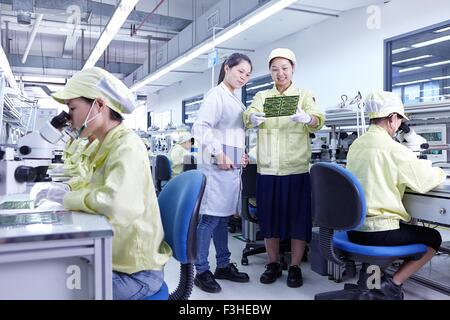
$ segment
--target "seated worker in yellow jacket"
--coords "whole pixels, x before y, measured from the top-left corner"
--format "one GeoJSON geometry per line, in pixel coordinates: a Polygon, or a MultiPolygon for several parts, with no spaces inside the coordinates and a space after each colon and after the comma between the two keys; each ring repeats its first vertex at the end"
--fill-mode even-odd
{"type": "Polygon", "coordinates": [[[412,244],[425,244],[428,248],[427,253],[418,261],[406,261],[391,278],[383,277],[380,290],[370,292],[366,298],[371,299],[403,299],[402,284],[434,256],[441,244],[441,236],[437,230],[421,226],[406,224],[411,218],[401,202],[406,187],[420,193],[425,193],[442,183],[446,178],[444,171],[437,167],[432,167],[431,161],[418,159],[412,151],[392,139],[402,122],[408,119],[404,113],[404,107],[399,97],[391,92],[377,92],[369,94],[364,103],[370,119],[370,126],[368,131],[353,142],[349,149],[347,160],[347,169],[357,177],[364,190],[367,209],[366,218],[361,228],[355,231],[348,232],[348,236],[351,241],[360,244],[374,246],[396,246],[412,244]]]}
{"type": "Polygon", "coordinates": [[[176,143],[169,152],[168,157],[170,161],[171,165],[172,173],[172,178],[180,174],[183,170],[184,157],[191,154],[190,150],[192,145],[192,137],[190,133],[186,131],[186,133],[181,134],[176,143]]]}
{"type": "Polygon", "coordinates": [[[76,73],[68,82],[62,91],[57,92],[51,95],[57,101],[68,105],[72,127],[77,129],[81,137],[95,135],[99,142],[99,146],[92,163],[93,170],[88,184],[77,190],[72,191],[48,189],[46,195],[54,201],[64,204],[65,209],[103,215],[107,217],[114,230],[112,247],[113,287],[113,299],[140,299],[158,292],[163,282],[163,268],[171,255],[171,249],[164,241],[164,235],[159,208],[150,172],[150,164],[146,149],[142,141],[137,135],[122,124],[122,113],[132,113],[135,107],[135,100],[130,90],[117,78],[101,68],[91,67],[76,73]]]}

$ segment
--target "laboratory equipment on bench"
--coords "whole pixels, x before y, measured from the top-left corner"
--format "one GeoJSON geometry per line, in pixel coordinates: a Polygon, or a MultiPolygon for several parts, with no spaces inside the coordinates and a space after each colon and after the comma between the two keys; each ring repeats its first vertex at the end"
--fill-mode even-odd
{"type": "Polygon", "coordinates": [[[66,127],[70,118],[68,114],[63,111],[45,124],[40,131],[34,131],[20,138],[17,145],[17,156],[14,155],[14,151],[11,147],[6,148],[4,157],[0,162],[0,195],[22,193],[26,191],[26,182],[34,182],[49,181],[50,179],[47,175],[47,170],[55,156],[54,152],[56,143],[64,137],[63,129],[66,127]]]}
{"type": "Polygon", "coordinates": [[[422,152],[428,149],[429,145],[426,139],[420,135],[419,135],[406,123],[402,123],[399,128],[399,132],[398,137],[399,142],[404,145],[416,154],[418,158],[427,159],[426,155],[423,155],[422,152]]]}
{"type": "Polygon", "coordinates": [[[36,179],[37,175],[37,170],[36,168],[24,165],[23,161],[18,161],[14,159],[14,148],[6,148],[4,151],[3,156],[0,160],[0,196],[8,194],[24,193],[26,190],[26,182],[32,182],[36,179]]]}

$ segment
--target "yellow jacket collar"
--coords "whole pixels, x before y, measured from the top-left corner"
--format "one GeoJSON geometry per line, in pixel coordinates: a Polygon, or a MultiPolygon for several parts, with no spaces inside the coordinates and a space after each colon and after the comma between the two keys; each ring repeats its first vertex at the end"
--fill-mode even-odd
{"type": "Polygon", "coordinates": [[[291,84],[288,88],[287,90],[282,93],[279,92],[275,83],[271,90],[269,91],[271,95],[278,95],[276,96],[282,95],[287,96],[298,95],[298,90],[295,86],[293,82],[291,82],[291,84]]]}
{"type": "Polygon", "coordinates": [[[111,147],[111,144],[115,141],[117,136],[123,132],[127,130],[124,126],[125,125],[121,124],[109,131],[105,138],[98,148],[97,151],[96,155],[93,161],[93,165],[94,167],[98,167],[102,165],[108,154],[111,147]]]}
{"type": "Polygon", "coordinates": [[[392,139],[392,138],[387,131],[383,128],[379,126],[373,124],[369,126],[369,132],[373,132],[378,134],[385,135],[390,139],[392,139]]]}

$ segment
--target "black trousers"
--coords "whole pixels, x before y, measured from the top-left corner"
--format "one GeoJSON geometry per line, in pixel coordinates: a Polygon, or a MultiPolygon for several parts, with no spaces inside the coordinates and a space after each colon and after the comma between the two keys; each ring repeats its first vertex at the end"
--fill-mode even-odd
{"type": "Polygon", "coordinates": [[[347,232],[350,241],[361,245],[378,246],[396,246],[414,244],[423,244],[436,250],[437,251],[442,243],[442,239],[439,231],[431,228],[420,226],[400,223],[400,229],[385,231],[370,232],[350,231],[347,232]]]}

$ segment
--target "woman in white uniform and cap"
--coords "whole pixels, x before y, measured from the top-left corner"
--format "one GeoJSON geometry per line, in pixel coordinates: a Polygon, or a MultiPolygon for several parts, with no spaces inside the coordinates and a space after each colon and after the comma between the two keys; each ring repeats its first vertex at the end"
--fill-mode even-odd
{"type": "Polygon", "coordinates": [[[207,183],[200,210],[201,217],[197,230],[197,253],[195,285],[207,292],[218,292],[222,289],[215,279],[225,279],[237,282],[248,282],[250,277],[245,273],[239,272],[235,265],[230,263],[230,252],[228,248],[228,220],[237,210],[240,191],[240,176],[238,167],[245,158],[243,154],[244,146],[244,129],[242,119],[242,114],[245,108],[240,99],[233,92],[242,87],[248,82],[252,69],[251,61],[246,55],[234,53],[223,63],[220,74],[218,84],[206,94],[193,127],[194,138],[199,142],[199,151],[198,168],[206,175],[207,183]],[[216,251],[217,267],[213,276],[210,270],[208,260],[209,248],[212,237],[216,251]]]}

